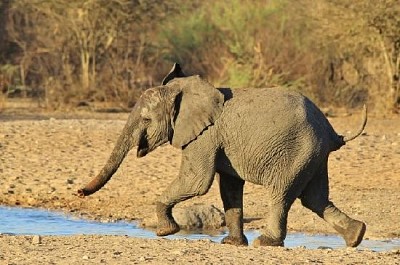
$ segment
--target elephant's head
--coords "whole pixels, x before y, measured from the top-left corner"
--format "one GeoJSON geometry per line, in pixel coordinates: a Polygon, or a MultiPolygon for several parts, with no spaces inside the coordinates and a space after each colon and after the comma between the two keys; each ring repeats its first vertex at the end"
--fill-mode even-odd
{"type": "Polygon", "coordinates": [[[106,184],[118,168],[129,151],[135,146],[137,146],[137,156],[142,157],[152,151],[157,147],[169,141],[174,147],[183,148],[198,137],[208,126],[212,125],[219,116],[222,111],[224,100],[223,94],[209,83],[198,76],[185,77],[179,65],[175,64],[171,71],[164,79],[161,86],[148,89],[143,93],[129,116],[128,120],[106,164],[98,175],[82,189],[78,190],[78,196],[83,197],[89,195],[97,191],[106,184]]]}

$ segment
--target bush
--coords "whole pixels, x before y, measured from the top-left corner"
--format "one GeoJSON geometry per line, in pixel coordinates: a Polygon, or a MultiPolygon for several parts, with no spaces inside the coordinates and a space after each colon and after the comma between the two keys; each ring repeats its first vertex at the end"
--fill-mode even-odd
{"type": "Polygon", "coordinates": [[[396,0],[368,1],[333,0],[301,0],[297,1],[277,0],[164,1],[96,0],[88,2],[21,0],[0,5],[1,18],[0,33],[7,29],[7,34],[0,35],[10,45],[0,45],[0,63],[18,66],[18,76],[11,84],[42,88],[48,106],[58,107],[64,104],[74,104],[83,100],[113,102],[131,107],[142,90],[158,84],[174,62],[180,62],[188,74],[202,74],[216,85],[238,87],[256,87],[278,85],[300,90],[320,104],[347,107],[358,107],[366,102],[378,110],[396,110],[400,103],[400,6],[396,0]]]}
{"type": "Polygon", "coordinates": [[[267,4],[262,1],[243,1],[235,0],[229,1],[205,2],[196,9],[196,13],[189,12],[177,18],[173,17],[163,28],[160,40],[164,47],[164,53],[167,59],[182,62],[199,72],[210,76],[215,82],[232,86],[264,86],[270,84],[297,84],[301,78],[299,65],[306,59],[306,50],[301,39],[304,26],[293,17],[285,11],[288,4],[284,1],[271,1],[267,4]],[[296,59],[296,64],[293,64],[293,54],[296,59]]]}

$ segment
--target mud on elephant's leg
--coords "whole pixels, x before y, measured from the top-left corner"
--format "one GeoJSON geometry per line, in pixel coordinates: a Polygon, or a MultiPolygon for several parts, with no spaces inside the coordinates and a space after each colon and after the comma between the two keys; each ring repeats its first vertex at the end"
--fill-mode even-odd
{"type": "MultiPolygon", "coordinates": [[[[157,229],[156,234],[159,236],[164,236],[176,233],[180,230],[179,225],[175,221],[172,215],[172,208],[179,202],[186,200],[195,196],[200,196],[205,194],[209,189],[211,185],[213,178],[211,178],[205,182],[201,181],[194,183],[179,177],[178,177],[163,194],[160,199],[157,203],[156,209],[158,221],[157,229]]],[[[189,180],[194,180],[193,177],[189,180]]]]}
{"type": "Polygon", "coordinates": [[[164,236],[172,234],[177,233],[180,229],[179,225],[176,223],[172,215],[172,206],[168,206],[160,202],[157,202],[156,206],[156,210],[158,221],[158,225],[157,230],[156,232],[157,236],[164,236]]]}
{"type": "Polygon", "coordinates": [[[269,205],[269,215],[267,224],[267,228],[263,231],[264,233],[253,241],[253,246],[284,246],[284,241],[286,237],[287,231],[287,222],[288,212],[293,202],[293,199],[289,202],[283,198],[281,201],[275,201],[269,205]]]}
{"type": "Polygon", "coordinates": [[[331,202],[327,201],[325,206],[319,207],[310,207],[310,204],[307,204],[303,198],[302,201],[303,205],[310,209],[332,226],[334,229],[342,235],[348,247],[354,247],[358,246],[361,242],[365,233],[366,229],[366,225],[362,222],[351,218],[344,213],[340,210],[331,202]]]}
{"type": "Polygon", "coordinates": [[[172,215],[172,208],[178,203],[193,197],[206,194],[211,186],[215,175],[215,152],[209,151],[205,148],[196,147],[196,143],[193,143],[185,148],[185,150],[182,154],[182,161],[179,175],[169,186],[160,197],[157,203],[157,214],[158,220],[157,235],[163,236],[175,233],[179,231],[179,227],[172,215]],[[198,150],[205,151],[206,153],[199,152],[198,150]]]}
{"type": "Polygon", "coordinates": [[[340,233],[343,237],[348,247],[357,247],[361,242],[364,236],[366,229],[366,225],[362,222],[351,218],[341,211],[330,201],[325,208],[320,216],[326,221],[333,226],[334,229],[340,233]]]}
{"type": "Polygon", "coordinates": [[[220,174],[219,183],[220,188],[220,192],[224,207],[225,215],[225,219],[226,225],[229,230],[229,235],[222,240],[221,244],[243,245],[248,246],[248,241],[243,232],[243,192],[244,180],[238,178],[230,175],[220,174]]]}
{"type": "Polygon", "coordinates": [[[347,246],[352,247],[358,246],[362,240],[366,230],[366,225],[362,222],[351,218],[336,207],[328,198],[329,191],[328,182],[328,177],[326,167],[324,167],[320,175],[313,178],[307,186],[300,197],[303,205],[314,212],[328,223],[343,236],[347,246]]]}
{"type": "Polygon", "coordinates": [[[175,221],[172,215],[172,209],[176,204],[180,202],[196,196],[204,195],[209,189],[213,181],[214,171],[211,177],[207,178],[203,178],[193,177],[193,175],[189,177],[179,177],[175,179],[161,196],[159,201],[157,203],[156,209],[158,221],[157,229],[156,234],[159,236],[164,236],[176,233],[180,230],[179,225],[175,221]]]}
{"type": "Polygon", "coordinates": [[[172,213],[173,208],[178,202],[183,201],[192,197],[195,196],[195,192],[185,187],[190,187],[186,182],[183,177],[178,177],[173,181],[160,197],[158,202],[156,204],[156,212],[158,221],[156,234],[159,236],[165,236],[176,233],[181,229],[174,219],[172,213]]]}

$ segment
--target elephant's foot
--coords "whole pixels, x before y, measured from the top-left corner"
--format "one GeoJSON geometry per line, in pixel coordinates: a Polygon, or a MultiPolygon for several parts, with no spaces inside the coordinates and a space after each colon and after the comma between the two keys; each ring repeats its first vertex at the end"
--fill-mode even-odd
{"type": "Polygon", "coordinates": [[[275,240],[265,235],[261,235],[253,241],[253,246],[257,247],[260,246],[279,246],[283,247],[284,246],[284,242],[281,240],[275,240]]]}
{"type": "Polygon", "coordinates": [[[180,231],[180,228],[178,224],[173,220],[172,221],[164,222],[159,222],[157,227],[157,231],[156,232],[157,236],[165,236],[169,235],[174,234],[180,231]]]}
{"type": "Polygon", "coordinates": [[[350,224],[346,230],[344,231],[343,236],[348,247],[357,247],[361,242],[363,238],[366,231],[366,226],[363,222],[355,220],[352,220],[350,224]]]}
{"type": "Polygon", "coordinates": [[[157,236],[165,236],[173,234],[178,232],[180,229],[179,225],[176,223],[172,215],[172,207],[159,202],[158,201],[156,208],[157,215],[158,219],[158,223],[156,232],[157,236]]]}
{"type": "Polygon", "coordinates": [[[228,244],[238,246],[248,246],[248,242],[247,238],[243,235],[239,237],[229,236],[228,236],[222,239],[221,244],[228,244]]]}

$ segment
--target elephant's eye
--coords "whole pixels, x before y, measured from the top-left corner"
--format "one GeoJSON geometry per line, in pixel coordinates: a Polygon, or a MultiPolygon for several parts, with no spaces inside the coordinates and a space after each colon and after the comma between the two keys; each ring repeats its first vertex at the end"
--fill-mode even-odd
{"type": "Polygon", "coordinates": [[[151,122],[151,119],[149,118],[143,118],[142,121],[143,119],[143,123],[147,124],[151,122]]]}

